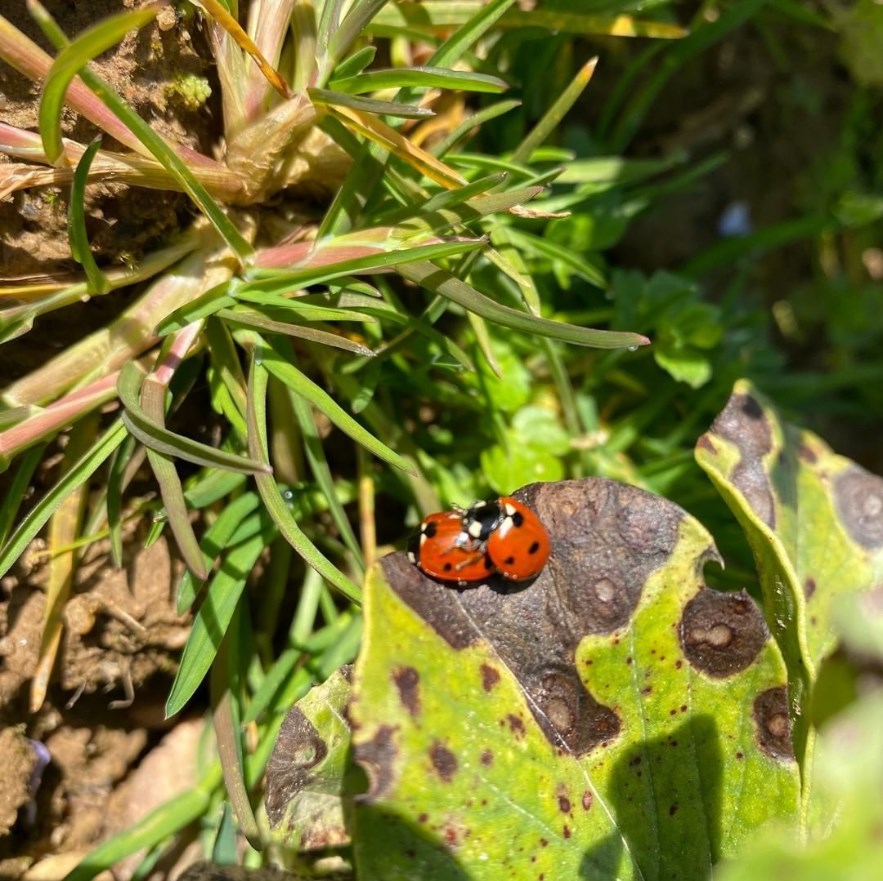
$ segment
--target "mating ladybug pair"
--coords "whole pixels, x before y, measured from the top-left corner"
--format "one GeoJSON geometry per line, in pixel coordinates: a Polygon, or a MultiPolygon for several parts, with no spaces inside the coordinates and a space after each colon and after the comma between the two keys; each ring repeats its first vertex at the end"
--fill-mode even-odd
{"type": "Polygon", "coordinates": [[[426,574],[437,579],[455,582],[460,585],[485,579],[497,573],[510,580],[521,581],[538,575],[549,557],[551,546],[549,535],[537,516],[530,508],[512,497],[503,497],[496,500],[475,502],[469,509],[435,513],[426,517],[409,543],[408,554],[410,561],[426,574]]]}

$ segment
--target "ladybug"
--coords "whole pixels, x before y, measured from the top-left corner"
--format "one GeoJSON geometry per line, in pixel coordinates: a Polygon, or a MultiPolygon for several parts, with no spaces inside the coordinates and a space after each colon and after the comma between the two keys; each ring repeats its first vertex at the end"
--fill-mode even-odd
{"type": "Polygon", "coordinates": [[[551,541],[547,531],[535,513],[525,505],[512,497],[502,497],[496,500],[477,502],[462,515],[463,528],[468,536],[484,549],[494,569],[506,578],[515,581],[520,581],[535,577],[541,572],[551,552],[551,541]]]}
{"type": "Polygon", "coordinates": [[[408,559],[427,575],[443,580],[456,582],[461,585],[485,579],[496,571],[486,552],[483,542],[472,537],[464,528],[462,512],[448,511],[429,515],[421,523],[419,529],[410,540],[408,548],[408,559]]]}

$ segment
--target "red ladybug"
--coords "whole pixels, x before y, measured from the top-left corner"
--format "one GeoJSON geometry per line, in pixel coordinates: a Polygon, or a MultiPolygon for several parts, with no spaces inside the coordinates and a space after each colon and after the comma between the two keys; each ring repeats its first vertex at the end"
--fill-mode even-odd
{"type": "Polygon", "coordinates": [[[454,511],[431,514],[425,518],[408,544],[408,558],[422,571],[429,576],[463,585],[475,581],[486,580],[496,569],[485,551],[484,544],[470,536],[464,529],[463,513],[454,511]]]}
{"type": "Polygon", "coordinates": [[[519,581],[535,577],[541,572],[551,552],[551,542],[547,531],[535,513],[525,505],[512,497],[502,497],[496,500],[475,503],[462,516],[463,528],[468,535],[486,550],[487,555],[494,568],[507,579],[519,581]]]}

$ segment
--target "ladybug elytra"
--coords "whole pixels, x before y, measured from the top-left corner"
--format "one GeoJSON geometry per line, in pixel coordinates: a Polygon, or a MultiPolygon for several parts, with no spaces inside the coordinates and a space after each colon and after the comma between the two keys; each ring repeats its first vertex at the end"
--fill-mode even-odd
{"type": "Polygon", "coordinates": [[[450,511],[433,514],[425,518],[409,544],[409,559],[429,576],[462,585],[498,574],[511,581],[521,581],[538,576],[549,556],[552,547],[549,535],[537,516],[530,508],[512,497],[502,497],[496,500],[477,502],[465,511],[450,511]]]}

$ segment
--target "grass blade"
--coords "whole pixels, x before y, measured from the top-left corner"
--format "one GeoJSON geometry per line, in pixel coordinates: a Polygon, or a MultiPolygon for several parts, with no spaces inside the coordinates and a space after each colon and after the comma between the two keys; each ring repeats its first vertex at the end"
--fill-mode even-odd
{"type": "Polygon", "coordinates": [[[22,521],[8,541],[0,550],[0,577],[5,575],[52,515],[70,494],[84,484],[123,441],[126,436],[126,430],[121,420],[117,420],[105,433],[71,468],[49,491],[22,521]]]}
{"type": "Polygon", "coordinates": [[[293,355],[283,341],[267,341],[262,364],[266,369],[298,395],[310,402],[341,430],[374,455],[406,473],[414,474],[413,466],[375,437],[355,420],[323,389],[298,370],[293,364],[293,355]]]}
{"type": "Polygon", "coordinates": [[[99,137],[89,145],[77,165],[72,182],[69,205],[68,232],[72,255],[76,261],[82,265],[88,280],[87,288],[90,294],[105,294],[110,288],[110,282],[97,265],[92,254],[87,234],[85,214],[85,196],[89,170],[93,159],[100,148],[101,141],[99,137]]]}
{"type": "Polygon", "coordinates": [[[166,718],[171,717],[182,709],[202,682],[210,668],[230,623],[253,568],[264,549],[270,542],[276,529],[268,522],[261,532],[231,549],[225,556],[218,571],[213,576],[206,592],[206,596],[195,617],[166,706],[166,718]]]}
{"type": "Polygon", "coordinates": [[[139,29],[154,19],[162,4],[154,4],[140,9],[125,12],[103,18],[99,23],[89,28],[60,52],[51,67],[45,80],[39,109],[38,122],[45,154],[54,165],[63,154],[61,128],[61,118],[66,92],[71,82],[91,60],[116,45],[130,30],[139,29]]]}
{"type": "MultiPolygon", "coordinates": [[[[214,522],[205,531],[200,545],[205,571],[210,571],[218,559],[233,543],[234,536],[239,530],[240,526],[247,529],[256,527],[259,521],[252,516],[259,506],[260,500],[256,494],[249,492],[226,504],[214,522]]],[[[196,599],[198,584],[188,569],[183,575],[178,588],[177,611],[181,615],[188,610],[196,599]]]]}
{"type": "MultiPolygon", "coordinates": [[[[35,714],[42,708],[64,630],[63,613],[73,585],[75,553],[72,549],[59,552],[59,548],[68,548],[75,543],[80,529],[88,495],[85,484],[81,484],[66,497],[50,518],[48,539],[49,565],[49,576],[43,625],[35,670],[31,681],[30,711],[35,714]]],[[[72,460],[80,457],[86,450],[88,441],[93,435],[97,426],[97,417],[93,414],[74,425],[64,456],[63,471],[69,470],[72,460]]]]}
{"type": "Polygon", "coordinates": [[[208,467],[215,467],[248,474],[265,469],[265,465],[255,460],[223,451],[170,431],[146,413],[139,400],[144,376],[136,363],[130,362],[121,370],[117,388],[120,399],[126,409],[122,417],[129,431],[149,449],[166,456],[172,456],[208,467]]]}
{"type": "MultiPolygon", "coordinates": [[[[355,602],[360,602],[361,592],[357,586],[324,557],[301,529],[292,515],[273,477],[265,473],[255,475],[257,486],[265,505],[281,533],[303,559],[346,597],[355,602]]],[[[268,374],[263,362],[265,351],[262,345],[256,350],[249,377],[248,415],[249,425],[249,448],[251,455],[266,460],[268,454],[266,428],[266,399],[268,374]]]]}
{"type": "Polygon", "coordinates": [[[334,80],[334,91],[352,94],[358,94],[389,89],[408,87],[413,89],[424,88],[454,89],[482,93],[499,93],[508,89],[508,84],[498,77],[469,71],[449,70],[444,67],[395,68],[371,71],[351,77],[334,80]]]}
{"type": "Polygon", "coordinates": [[[408,263],[396,268],[401,276],[447,298],[493,323],[525,332],[584,346],[605,349],[632,348],[649,344],[650,340],[645,336],[630,332],[607,331],[580,327],[546,319],[521,312],[499,303],[480,293],[466,283],[431,263],[408,263]]]}
{"type": "Polygon", "coordinates": [[[126,857],[146,847],[154,846],[198,820],[206,814],[212,801],[213,794],[222,782],[221,764],[216,763],[205,773],[197,786],[182,792],[150,813],[139,823],[96,847],[69,873],[65,876],[64,881],[89,881],[101,873],[114,868],[126,857]]]}

